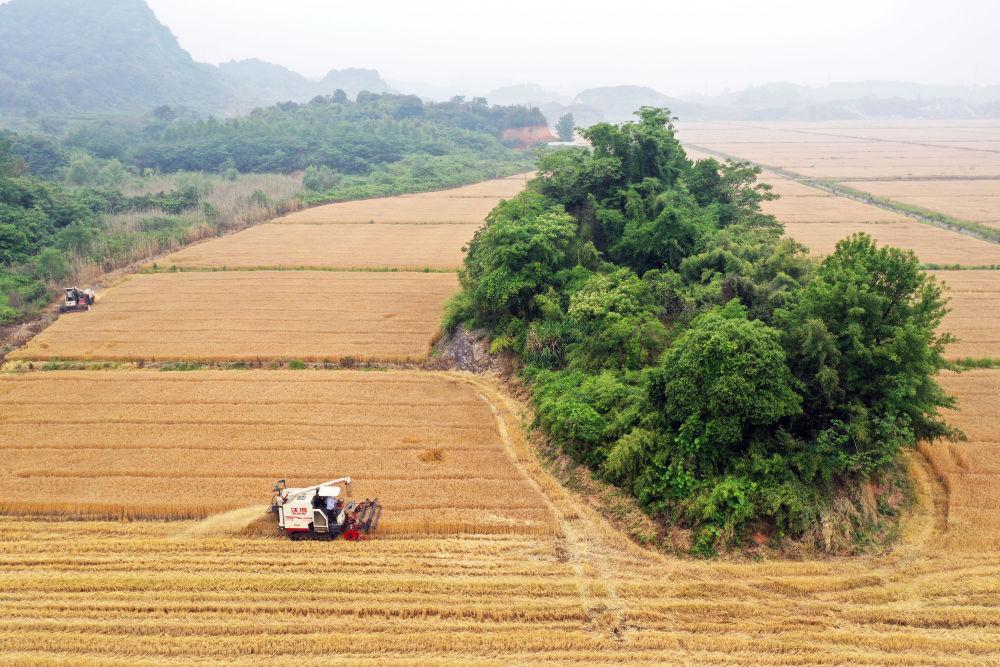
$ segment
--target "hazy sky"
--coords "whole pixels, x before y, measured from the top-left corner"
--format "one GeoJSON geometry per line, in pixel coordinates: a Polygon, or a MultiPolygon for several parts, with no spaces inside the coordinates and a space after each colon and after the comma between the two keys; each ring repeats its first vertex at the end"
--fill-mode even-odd
{"type": "Polygon", "coordinates": [[[819,85],[833,81],[887,79],[931,83],[1000,84],[1000,50],[996,35],[1000,22],[1000,0],[622,0],[570,3],[539,0],[470,1],[464,0],[148,0],[153,9],[197,60],[213,63],[256,56],[317,78],[332,67],[375,67],[390,82],[413,81],[450,86],[469,93],[484,92],[499,85],[532,82],[569,93],[588,86],[630,83],[652,86],[668,94],[709,93],[777,80],[819,85]]]}

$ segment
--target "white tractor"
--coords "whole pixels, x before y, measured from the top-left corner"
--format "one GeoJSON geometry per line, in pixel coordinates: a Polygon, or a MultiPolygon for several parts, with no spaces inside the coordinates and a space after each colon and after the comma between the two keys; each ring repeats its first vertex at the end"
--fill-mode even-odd
{"type": "Polygon", "coordinates": [[[341,491],[346,489],[346,497],[351,497],[351,477],[344,477],[306,488],[289,488],[283,479],[274,485],[274,495],[268,511],[276,515],[277,524],[292,540],[307,539],[321,539],[332,540],[339,536],[352,541],[366,537],[378,527],[382,512],[382,508],[377,499],[366,499],[360,502],[349,501],[345,504],[341,491]]]}

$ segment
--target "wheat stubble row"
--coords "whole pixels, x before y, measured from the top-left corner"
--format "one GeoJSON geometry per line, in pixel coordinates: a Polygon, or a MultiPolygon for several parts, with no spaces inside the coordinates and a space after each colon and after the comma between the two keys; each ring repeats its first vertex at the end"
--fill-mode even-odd
{"type": "Polygon", "coordinates": [[[283,543],[264,538],[184,539],[175,523],[52,522],[46,539],[40,541],[30,518],[0,519],[0,644],[8,660],[48,659],[88,664],[129,656],[132,660],[229,661],[240,663],[311,664],[332,659],[431,664],[458,662],[577,664],[583,662],[638,664],[693,662],[708,664],[963,664],[988,662],[1000,649],[1000,595],[995,584],[1000,568],[997,554],[945,555],[914,561],[867,558],[821,562],[711,563],[677,561],[668,566],[615,562],[613,572],[603,577],[565,561],[559,539],[551,536],[460,536],[350,543],[297,545],[294,554],[281,555],[283,543]]]}

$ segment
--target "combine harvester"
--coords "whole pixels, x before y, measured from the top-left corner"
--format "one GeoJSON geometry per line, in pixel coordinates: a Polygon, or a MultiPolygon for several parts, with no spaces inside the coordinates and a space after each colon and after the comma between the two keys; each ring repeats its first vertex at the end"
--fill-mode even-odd
{"type": "Polygon", "coordinates": [[[274,495],[268,512],[276,515],[277,524],[292,540],[309,539],[321,539],[332,540],[341,535],[346,540],[355,541],[365,538],[377,528],[382,514],[382,508],[377,499],[366,499],[358,503],[351,501],[345,505],[340,497],[343,485],[346,490],[346,497],[351,497],[351,477],[344,477],[306,488],[288,488],[284,480],[279,480],[274,487],[274,495]]]}
{"type": "Polygon", "coordinates": [[[95,301],[95,294],[91,289],[82,290],[75,286],[65,288],[65,302],[59,306],[59,313],[88,311],[95,301]]]}

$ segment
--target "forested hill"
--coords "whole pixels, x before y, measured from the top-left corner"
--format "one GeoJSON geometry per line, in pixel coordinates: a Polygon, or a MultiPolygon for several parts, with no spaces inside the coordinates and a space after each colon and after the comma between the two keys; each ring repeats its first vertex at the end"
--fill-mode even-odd
{"type": "Polygon", "coordinates": [[[196,63],[167,28],[161,24],[143,0],[14,0],[0,7],[0,105],[9,110],[24,112],[146,110],[164,102],[179,103],[198,108],[224,108],[234,100],[235,93],[210,66],[196,63]]]}
{"type": "Polygon", "coordinates": [[[19,115],[71,113],[144,112],[165,104],[219,114],[246,112],[254,107],[288,100],[303,101],[341,89],[353,98],[361,90],[379,93],[391,90],[375,70],[352,69],[332,70],[321,82],[312,81],[283,67],[256,60],[241,61],[217,67],[195,61],[166,26],[159,22],[145,0],[13,0],[0,6],[0,112],[19,115]]]}

